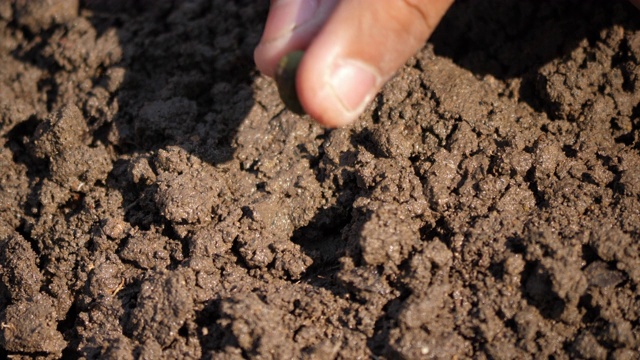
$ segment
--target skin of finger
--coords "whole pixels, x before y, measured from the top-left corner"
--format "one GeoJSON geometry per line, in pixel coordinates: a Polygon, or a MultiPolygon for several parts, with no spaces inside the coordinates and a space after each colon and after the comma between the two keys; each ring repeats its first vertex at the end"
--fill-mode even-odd
{"type": "Polygon", "coordinates": [[[318,0],[317,10],[312,18],[305,23],[292,29],[291,33],[285,34],[276,40],[266,41],[271,36],[266,32],[275,33],[280,33],[283,28],[291,28],[290,24],[282,23],[283,15],[278,12],[286,11],[283,6],[279,6],[278,3],[284,1],[295,2],[301,0],[272,0],[263,35],[261,40],[254,50],[254,60],[258,69],[267,76],[274,77],[275,72],[278,63],[282,57],[295,50],[305,50],[320,30],[332,13],[340,0],[318,0]]]}
{"type": "Polygon", "coordinates": [[[376,87],[376,91],[416,52],[421,48],[454,0],[395,0],[391,1],[351,0],[342,0],[309,47],[298,71],[297,88],[301,103],[308,114],[325,126],[336,127],[345,125],[353,121],[359,114],[347,113],[336,102],[330,89],[325,85],[334,59],[341,58],[353,59],[369,65],[378,72],[380,80],[376,87]]]}
{"type": "Polygon", "coordinates": [[[640,8],[640,0],[630,0],[632,4],[636,6],[639,10],[640,8]]]}

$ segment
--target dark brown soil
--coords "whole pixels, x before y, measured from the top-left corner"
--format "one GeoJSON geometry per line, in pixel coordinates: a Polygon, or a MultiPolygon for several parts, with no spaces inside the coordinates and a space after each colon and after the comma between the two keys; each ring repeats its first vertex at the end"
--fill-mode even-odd
{"type": "Polygon", "coordinates": [[[392,358],[550,358],[635,359],[640,349],[640,14],[625,1],[461,1],[456,3],[428,45],[397,74],[353,127],[330,131],[283,109],[273,81],[256,73],[251,57],[269,6],[267,1],[192,0],[188,1],[33,0],[0,3],[0,357],[140,359],[175,358],[343,359],[392,358]]]}

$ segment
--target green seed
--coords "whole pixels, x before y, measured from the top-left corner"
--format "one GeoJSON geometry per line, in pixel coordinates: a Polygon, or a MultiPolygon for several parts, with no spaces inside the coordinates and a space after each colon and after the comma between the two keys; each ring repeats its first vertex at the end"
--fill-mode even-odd
{"type": "Polygon", "coordinates": [[[288,109],[297,114],[303,115],[305,112],[299,100],[296,89],[296,75],[298,67],[304,54],[304,51],[298,50],[289,53],[282,58],[279,63],[276,71],[275,78],[281,99],[288,109]]]}

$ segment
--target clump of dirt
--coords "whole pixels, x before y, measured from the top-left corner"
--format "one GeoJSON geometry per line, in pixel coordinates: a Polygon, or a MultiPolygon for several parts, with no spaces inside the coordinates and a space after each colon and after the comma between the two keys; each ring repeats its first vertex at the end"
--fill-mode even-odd
{"type": "Polygon", "coordinates": [[[355,125],[330,131],[283,109],[274,82],[257,73],[251,59],[267,10],[268,2],[211,0],[151,1],[0,1],[0,190],[0,355],[18,358],[275,358],[556,358],[635,359],[640,347],[640,45],[639,12],[624,1],[607,3],[512,1],[457,2],[425,48],[390,81],[355,125]]]}

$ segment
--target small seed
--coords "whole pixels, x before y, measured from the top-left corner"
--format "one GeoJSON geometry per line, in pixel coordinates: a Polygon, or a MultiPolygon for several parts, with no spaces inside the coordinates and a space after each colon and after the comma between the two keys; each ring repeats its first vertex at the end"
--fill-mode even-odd
{"type": "Polygon", "coordinates": [[[304,51],[297,50],[289,53],[282,58],[279,63],[276,71],[275,78],[281,99],[288,109],[297,114],[303,115],[305,112],[299,100],[296,89],[296,75],[298,67],[304,54],[304,51]]]}

